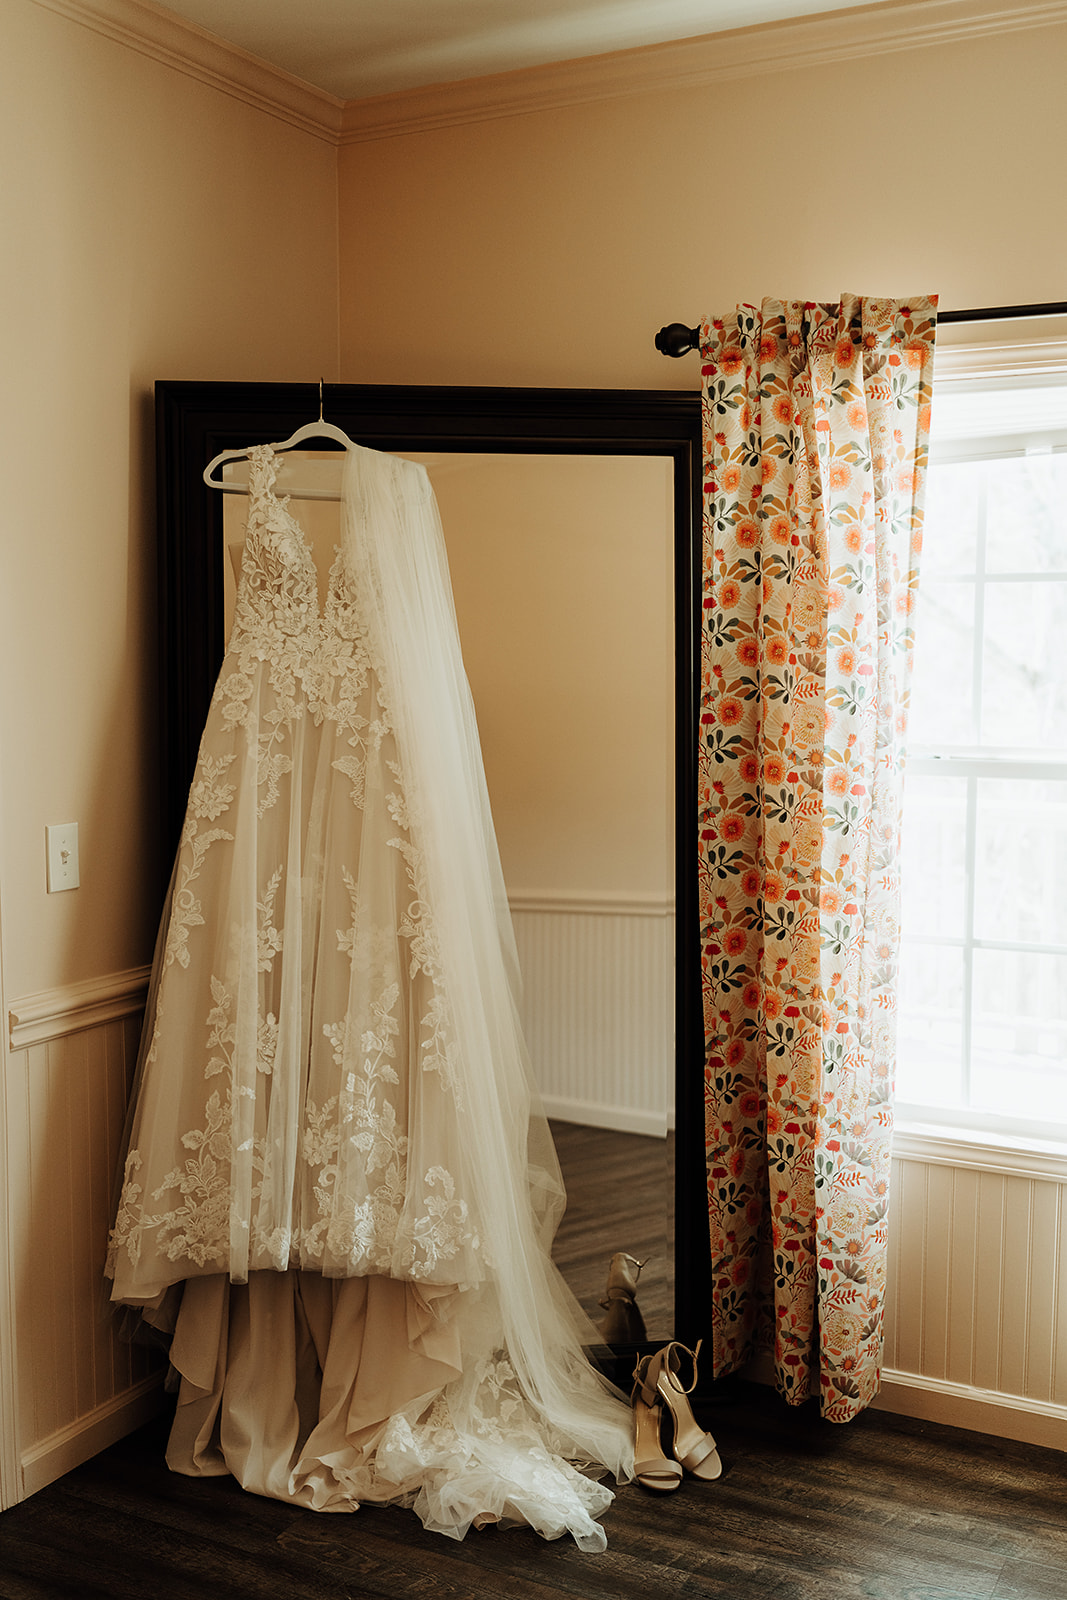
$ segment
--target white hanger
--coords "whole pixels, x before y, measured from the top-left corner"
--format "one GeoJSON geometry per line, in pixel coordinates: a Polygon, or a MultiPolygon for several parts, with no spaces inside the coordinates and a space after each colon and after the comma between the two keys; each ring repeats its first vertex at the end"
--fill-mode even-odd
{"type": "MultiPolygon", "coordinates": [[[[354,443],[344,431],[323,419],[323,383],[320,378],[320,407],[318,419],[301,426],[285,441],[270,445],[270,449],[276,453],[290,449],[307,439],[331,438],[347,450],[356,448],[354,443]]],[[[215,469],[226,462],[248,458],[251,446],[219,452],[209,463],[202,474],[207,485],[223,492],[249,494],[247,484],[227,482],[213,477],[215,469]]],[[[292,491],[295,499],[310,499],[340,500],[340,493],[323,490],[308,489],[303,491],[292,491]]]]}

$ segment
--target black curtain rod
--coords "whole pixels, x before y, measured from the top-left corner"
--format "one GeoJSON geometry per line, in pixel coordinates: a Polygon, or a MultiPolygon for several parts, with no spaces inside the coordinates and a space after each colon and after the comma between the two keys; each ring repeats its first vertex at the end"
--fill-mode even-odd
{"type": "MultiPolygon", "coordinates": [[[[1067,316],[1067,302],[1048,303],[940,312],[938,316],[938,324],[1019,320],[1035,317],[1067,316]]],[[[699,347],[700,329],[687,327],[679,322],[662,327],[655,337],[656,348],[664,355],[679,357],[699,347]]]]}

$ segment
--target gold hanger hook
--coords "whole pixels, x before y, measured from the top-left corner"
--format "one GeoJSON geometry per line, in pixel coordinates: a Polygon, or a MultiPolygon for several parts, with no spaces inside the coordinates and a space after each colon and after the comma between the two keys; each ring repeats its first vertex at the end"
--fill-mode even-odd
{"type": "Polygon", "coordinates": [[[324,385],[322,377],[320,377],[319,384],[319,396],[320,400],[319,417],[318,419],[320,422],[324,420],[323,411],[323,389],[324,385]]]}

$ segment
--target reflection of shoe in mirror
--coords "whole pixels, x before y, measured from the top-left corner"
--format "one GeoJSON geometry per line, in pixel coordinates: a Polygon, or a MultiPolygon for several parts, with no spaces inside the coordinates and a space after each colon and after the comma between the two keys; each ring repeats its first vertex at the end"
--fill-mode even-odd
{"type": "Polygon", "coordinates": [[[598,1329],[608,1346],[645,1343],[647,1336],[644,1321],[636,1300],[637,1279],[645,1263],[624,1252],[616,1252],[610,1259],[605,1297],[599,1303],[607,1312],[598,1329]]]}

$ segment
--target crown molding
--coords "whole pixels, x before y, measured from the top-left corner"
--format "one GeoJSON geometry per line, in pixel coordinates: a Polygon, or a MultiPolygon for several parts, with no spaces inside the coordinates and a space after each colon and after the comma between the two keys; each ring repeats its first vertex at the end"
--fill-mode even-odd
{"type": "Polygon", "coordinates": [[[767,71],[808,69],[822,64],[1067,23],[1067,0],[1035,0],[1020,4],[1005,0],[900,0],[786,22],[768,24],[346,102],[179,17],[151,0],[35,0],[36,4],[336,146],[557,109],[643,93],[701,88],[767,71]]]}
{"type": "Polygon", "coordinates": [[[41,6],[333,145],[338,145],[345,102],[147,0],[34,0],[41,6]]]}
{"type": "Polygon", "coordinates": [[[894,0],[881,4],[799,20],[730,31],[347,102],[343,109],[340,144],[347,145],[463,124],[536,113],[642,93],[703,88],[728,80],[774,70],[805,69],[849,58],[879,55],[1067,22],[1067,0],[1017,4],[979,0],[894,0]]]}

